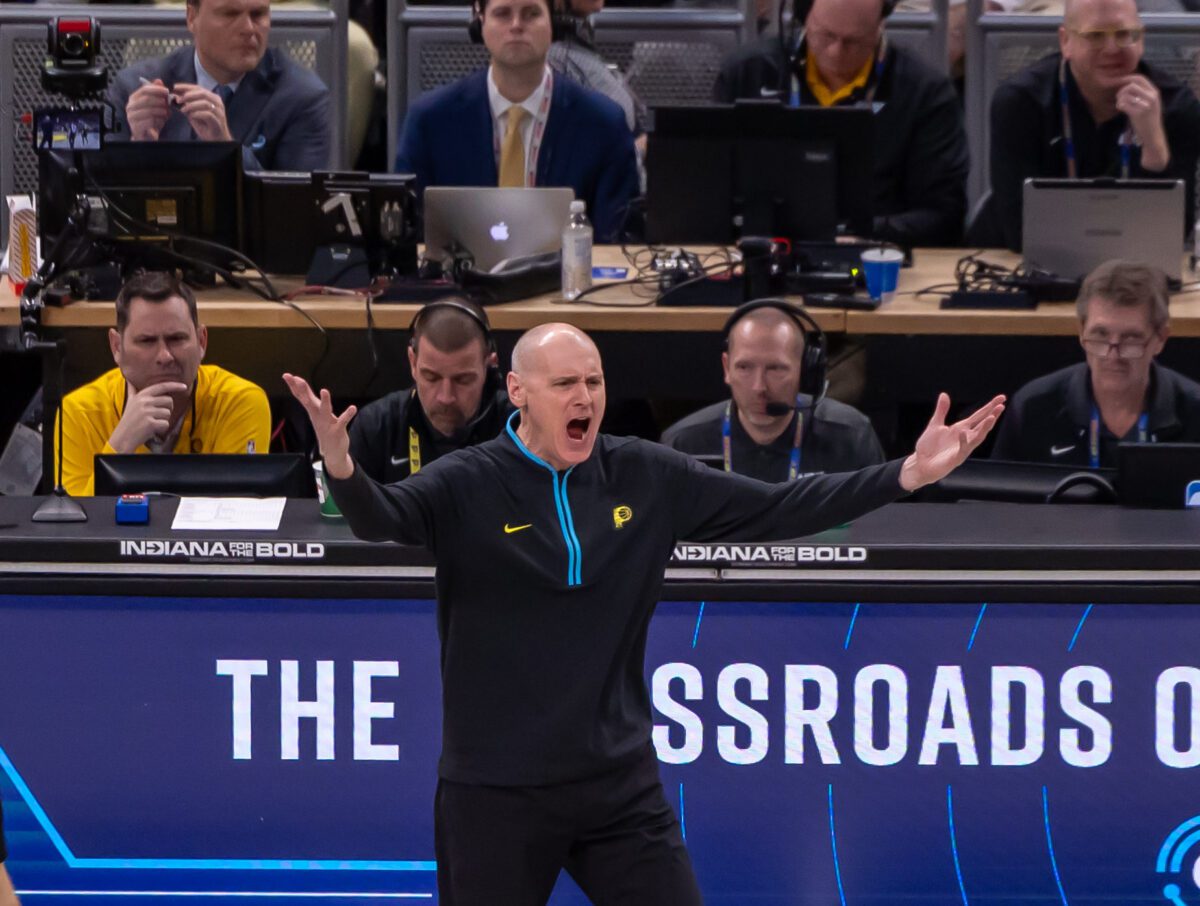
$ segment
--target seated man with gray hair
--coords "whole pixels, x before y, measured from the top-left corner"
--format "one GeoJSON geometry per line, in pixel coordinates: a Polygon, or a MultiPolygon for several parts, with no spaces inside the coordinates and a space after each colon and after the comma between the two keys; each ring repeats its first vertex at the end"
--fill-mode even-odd
{"type": "Polygon", "coordinates": [[[1200,384],[1154,361],[1161,352],[1169,334],[1167,282],[1161,271],[1139,263],[1113,259],[1100,265],[1083,281],[1076,305],[1080,323],[1080,341],[1087,360],[1036,379],[1018,391],[1001,423],[992,458],[1097,467],[1113,467],[1120,441],[1163,442],[1200,442],[1200,384]]]}

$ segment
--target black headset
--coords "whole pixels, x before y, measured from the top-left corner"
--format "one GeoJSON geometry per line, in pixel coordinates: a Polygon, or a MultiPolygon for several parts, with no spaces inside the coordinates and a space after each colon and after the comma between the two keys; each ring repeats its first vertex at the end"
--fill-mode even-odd
{"type": "Polygon", "coordinates": [[[740,320],[753,311],[770,308],[783,312],[797,324],[804,337],[804,350],[801,363],[800,391],[811,397],[813,407],[824,396],[828,361],[826,336],[814,319],[800,306],[781,298],[761,298],[741,304],[730,316],[722,329],[722,337],[725,350],[728,351],[731,331],[740,320]]]}
{"type": "MultiPolygon", "coordinates": [[[[802,27],[816,0],[793,0],[793,27],[802,27]]],[[[887,19],[895,10],[898,0],[882,0],[881,19],[887,19]]]]}
{"type": "MultiPolygon", "coordinates": [[[[572,14],[568,8],[560,8],[559,3],[567,4],[570,0],[545,0],[551,18],[552,40],[558,42],[578,35],[585,20],[572,14]]],[[[482,20],[484,7],[488,0],[472,0],[472,15],[467,28],[468,35],[472,44],[483,44],[482,20]]],[[[894,5],[897,0],[886,0],[894,5]]]]}
{"type": "Polygon", "coordinates": [[[430,312],[436,310],[456,310],[470,317],[482,330],[489,355],[497,352],[490,324],[485,310],[477,304],[469,300],[455,297],[448,297],[443,299],[432,301],[421,307],[413,318],[408,328],[410,335],[409,346],[415,350],[416,332],[421,321],[430,312]]]}

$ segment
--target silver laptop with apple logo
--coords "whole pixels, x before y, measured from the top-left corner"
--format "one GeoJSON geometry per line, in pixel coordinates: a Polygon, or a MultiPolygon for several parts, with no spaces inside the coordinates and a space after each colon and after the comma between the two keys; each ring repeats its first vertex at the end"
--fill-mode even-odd
{"type": "Polygon", "coordinates": [[[424,193],[424,228],[425,258],[443,261],[465,253],[473,259],[476,269],[487,271],[501,270],[509,260],[558,250],[575,193],[572,188],[427,187],[424,193]]]}
{"type": "Polygon", "coordinates": [[[1023,189],[1023,259],[1027,266],[1072,279],[1081,278],[1105,260],[1119,258],[1139,261],[1159,268],[1174,282],[1180,281],[1184,251],[1184,219],[1185,189],[1183,180],[1047,179],[1026,179],[1023,189]]]}

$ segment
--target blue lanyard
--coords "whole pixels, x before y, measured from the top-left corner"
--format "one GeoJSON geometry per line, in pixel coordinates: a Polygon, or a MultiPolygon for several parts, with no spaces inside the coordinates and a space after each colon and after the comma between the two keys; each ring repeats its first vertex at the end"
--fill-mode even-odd
{"type": "MultiPolygon", "coordinates": [[[[1100,468],[1101,432],[1101,417],[1097,406],[1093,404],[1091,417],[1089,425],[1089,463],[1091,468],[1096,469],[1100,468]]],[[[1144,411],[1139,417],[1137,423],[1138,441],[1144,443],[1148,441],[1148,416],[1144,411]]]]}
{"type": "MultiPolygon", "coordinates": [[[[798,407],[795,411],[796,421],[796,426],[793,443],[789,458],[788,481],[794,480],[800,475],[804,414],[798,407]]],[[[728,401],[725,408],[722,428],[723,460],[724,471],[732,473],[731,434],[731,427],[732,401],[728,401]]]]}
{"type": "MultiPolygon", "coordinates": [[[[1069,96],[1066,81],[1066,59],[1060,61],[1059,72],[1059,95],[1061,108],[1064,151],[1067,169],[1067,178],[1078,179],[1078,169],[1070,115],[1069,96]]],[[[1120,178],[1128,180],[1130,173],[1133,138],[1131,128],[1127,128],[1121,134],[1118,140],[1120,159],[1120,178]]]]}

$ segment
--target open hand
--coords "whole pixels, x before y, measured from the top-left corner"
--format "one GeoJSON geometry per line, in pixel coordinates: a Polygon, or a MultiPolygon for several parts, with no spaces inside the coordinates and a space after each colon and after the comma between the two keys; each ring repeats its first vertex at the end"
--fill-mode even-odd
{"type": "Polygon", "coordinates": [[[934,412],[926,428],[918,440],[914,451],[904,462],[900,476],[900,484],[907,491],[914,491],[923,486],[940,480],[964,462],[988,434],[1004,409],[1005,396],[999,395],[966,418],[950,425],[944,424],[950,405],[948,394],[940,392],[934,412]]]}
{"type": "Polygon", "coordinates": [[[346,479],[354,472],[354,464],[349,452],[349,439],[347,427],[357,412],[356,406],[351,405],[339,416],[334,414],[330,395],[328,389],[322,389],[318,397],[305,379],[285,372],[282,377],[291,392],[307,412],[315,432],[326,472],[336,479],[346,479]]]}

